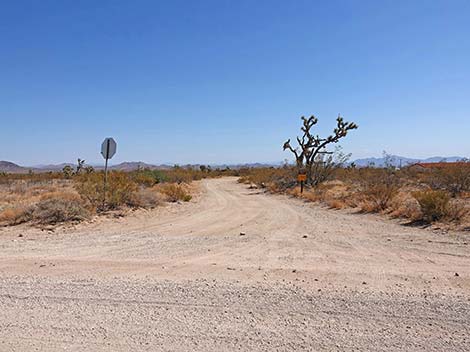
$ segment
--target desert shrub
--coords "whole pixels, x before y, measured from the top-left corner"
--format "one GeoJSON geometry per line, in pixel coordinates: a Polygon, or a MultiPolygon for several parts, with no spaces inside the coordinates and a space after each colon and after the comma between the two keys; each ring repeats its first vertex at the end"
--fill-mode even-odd
{"type": "Polygon", "coordinates": [[[32,213],[32,220],[39,224],[54,224],[71,221],[81,221],[89,218],[90,212],[84,205],[83,201],[76,199],[54,198],[49,198],[44,200],[43,200],[36,204],[32,213]]]}
{"type": "Polygon", "coordinates": [[[180,200],[185,201],[190,201],[192,197],[191,196],[182,185],[172,183],[168,183],[166,184],[162,184],[160,188],[159,189],[160,192],[166,196],[166,200],[170,202],[175,202],[180,200]]]}
{"type": "Polygon", "coordinates": [[[134,195],[132,201],[132,205],[136,207],[149,208],[153,208],[163,203],[164,201],[164,197],[156,188],[152,187],[153,188],[140,188],[134,195]]]}
{"type": "Polygon", "coordinates": [[[427,190],[425,191],[414,192],[413,195],[419,204],[422,215],[422,220],[430,223],[436,221],[441,220],[446,217],[449,213],[449,205],[450,197],[448,193],[444,191],[427,190]]]}
{"type": "Polygon", "coordinates": [[[246,183],[253,183],[263,188],[266,188],[273,192],[285,192],[289,189],[295,187],[297,184],[297,173],[294,167],[285,166],[280,168],[268,167],[270,168],[255,168],[240,170],[240,177],[239,182],[246,183]]]}
{"type": "Polygon", "coordinates": [[[203,172],[199,169],[195,169],[191,167],[184,167],[176,166],[171,169],[165,170],[163,172],[166,182],[173,183],[179,183],[177,184],[185,183],[189,183],[192,181],[201,179],[209,176],[209,173],[203,172]]]}
{"type": "Polygon", "coordinates": [[[470,163],[460,163],[458,164],[452,164],[438,168],[429,170],[421,175],[425,182],[428,183],[431,188],[438,190],[446,190],[453,198],[461,194],[461,193],[470,191],[470,163]]]}
{"type": "Polygon", "coordinates": [[[362,210],[366,212],[378,212],[387,209],[394,198],[398,193],[400,186],[400,180],[393,170],[387,169],[376,169],[366,168],[360,171],[360,177],[361,191],[363,198],[362,210]]]}
{"type": "Polygon", "coordinates": [[[146,168],[148,169],[143,169],[132,172],[131,175],[132,179],[138,184],[141,185],[148,187],[154,186],[156,184],[160,183],[165,182],[167,178],[163,171],[150,169],[146,168]]]}
{"type": "MultiPolygon", "coordinates": [[[[128,173],[117,171],[108,172],[108,180],[106,190],[106,207],[112,209],[118,208],[119,206],[126,205],[132,205],[132,202],[135,198],[135,194],[138,190],[138,186],[132,179],[128,173]]],[[[104,173],[100,173],[92,173],[80,175],[75,178],[75,188],[80,196],[98,209],[103,209],[103,187],[104,173]]]]}
{"type": "Polygon", "coordinates": [[[420,218],[421,214],[420,207],[416,199],[412,195],[410,189],[401,189],[398,194],[394,198],[390,205],[390,215],[395,218],[404,218],[412,220],[416,220],[420,218]]]}
{"type": "Polygon", "coordinates": [[[0,211],[0,225],[8,226],[17,225],[26,222],[30,221],[32,216],[32,209],[28,207],[10,207],[0,211]]]}

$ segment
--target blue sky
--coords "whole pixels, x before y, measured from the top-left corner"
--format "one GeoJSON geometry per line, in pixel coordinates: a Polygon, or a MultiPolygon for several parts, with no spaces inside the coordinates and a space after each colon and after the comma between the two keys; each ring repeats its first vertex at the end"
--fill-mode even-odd
{"type": "Polygon", "coordinates": [[[229,163],[263,161],[280,161],[291,156],[280,148],[285,140],[298,134],[300,116],[314,114],[319,118],[318,133],[325,133],[332,129],[338,113],[360,125],[359,129],[351,133],[342,145],[355,158],[381,155],[382,151],[414,157],[470,155],[470,2],[465,0],[439,1],[226,1],[222,0],[206,1],[19,1],[0,1],[0,159],[29,165],[73,161],[80,156],[93,163],[100,162],[99,147],[103,137],[112,136],[118,141],[118,152],[112,161],[141,160],[153,163],[229,163]]]}

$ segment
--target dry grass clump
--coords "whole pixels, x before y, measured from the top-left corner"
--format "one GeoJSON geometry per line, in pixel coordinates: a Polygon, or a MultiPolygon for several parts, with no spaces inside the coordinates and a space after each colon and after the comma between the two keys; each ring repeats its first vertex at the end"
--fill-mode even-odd
{"type": "Polygon", "coordinates": [[[135,194],[131,202],[134,207],[146,208],[147,209],[152,209],[164,203],[165,199],[164,195],[158,191],[158,187],[144,188],[141,187],[135,194]]]}
{"type": "Polygon", "coordinates": [[[391,217],[396,218],[402,218],[409,219],[413,221],[418,220],[421,215],[421,211],[418,203],[416,199],[411,195],[415,190],[403,187],[394,198],[390,205],[389,209],[389,213],[391,217]]]}
{"type": "Polygon", "coordinates": [[[0,211],[0,226],[8,226],[17,225],[22,223],[27,222],[31,219],[31,213],[30,208],[20,207],[10,207],[12,208],[7,208],[0,211]]]}
{"type": "Polygon", "coordinates": [[[159,188],[158,186],[158,191],[163,194],[168,202],[172,202],[183,201],[187,202],[191,200],[192,196],[188,193],[187,187],[183,185],[171,183],[167,184],[162,184],[159,188]]]}
{"type": "Polygon", "coordinates": [[[50,198],[41,201],[35,205],[32,211],[32,221],[38,224],[55,224],[74,221],[82,221],[89,218],[91,214],[89,210],[81,200],[77,199],[50,198]]]}
{"type": "Polygon", "coordinates": [[[382,169],[364,169],[360,178],[360,193],[363,199],[360,206],[362,211],[370,213],[377,212],[382,212],[386,210],[397,195],[400,188],[400,179],[392,170],[382,169]]]}

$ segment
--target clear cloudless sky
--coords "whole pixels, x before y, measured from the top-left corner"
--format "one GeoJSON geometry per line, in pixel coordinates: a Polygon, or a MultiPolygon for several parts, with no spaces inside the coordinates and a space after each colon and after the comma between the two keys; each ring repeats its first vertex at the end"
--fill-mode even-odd
{"type": "Polygon", "coordinates": [[[328,1],[174,0],[160,1],[50,0],[0,1],[0,159],[29,165],[75,161],[79,156],[92,163],[101,162],[99,147],[104,137],[112,136],[118,141],[118,152],[112,163],[128,160],[155,163],[224,163],[281,161],[291,156],[280,148],[285,140],[298,134],[301,115],[315,114],[319,118],[318,133],[326,133],[333,128],[338,113],[361,126],[347,137],[342,146],[356,158],[381,155],[382,151],[411,157],[446,156],[470,156],[470,0],[436,1],[328,1]]]}

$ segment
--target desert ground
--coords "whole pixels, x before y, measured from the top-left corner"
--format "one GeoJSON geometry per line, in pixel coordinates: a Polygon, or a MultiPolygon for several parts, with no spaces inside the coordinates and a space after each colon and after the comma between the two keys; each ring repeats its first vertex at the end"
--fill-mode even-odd
{"type": "Polygon", "coordinates": [[[0,228],[0,351],[366,351],[470,351],[470,234],[407,226],[376,215],[355,214],[350,210],[333,210],[282,195],[272,195],[237,183],[237,178],[227,178],[199,180],[200,193],[191,202],[169,205],[152,210],[140,210],[124,217],[111,214],[80,225],[46,229],[35,228],[24,225],[0,228]]]}

